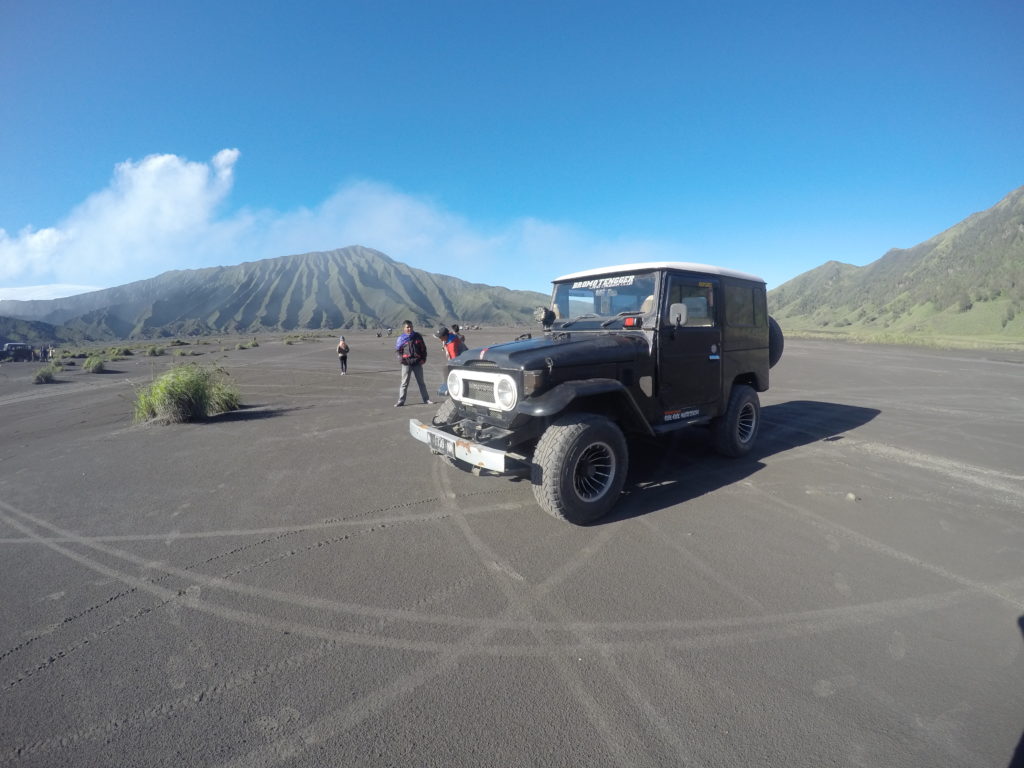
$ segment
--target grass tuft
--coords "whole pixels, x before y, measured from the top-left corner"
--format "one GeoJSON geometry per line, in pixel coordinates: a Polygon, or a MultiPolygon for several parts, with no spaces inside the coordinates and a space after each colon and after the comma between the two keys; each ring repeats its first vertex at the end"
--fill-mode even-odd
{"type": "Polygon", "coordinates": [[[102,357],[98,356],[89,356],[83,364],[83,371],[91,373],[102,373],[105,369],[105,363],[102,357]]]}
{"type": "Polygon", "coordinates": [[[47,365],[37,370],[34,376],[33,381],[34,384],[39,384],[54,383],[56,380],[55,374],[56,372],[53,366],[47,365]]]}
{"type": "Polygon", "coordinates": [[[214,414],[238,409],[240,405],[239,395],[233,384],[227,381],[227,373],[219,368],[190,364],[177,366],[166,372],[147,387],[137,392],[134,415],[135,423],[155,419],[164,423],[179,423],[203,419],[214,414]]]}

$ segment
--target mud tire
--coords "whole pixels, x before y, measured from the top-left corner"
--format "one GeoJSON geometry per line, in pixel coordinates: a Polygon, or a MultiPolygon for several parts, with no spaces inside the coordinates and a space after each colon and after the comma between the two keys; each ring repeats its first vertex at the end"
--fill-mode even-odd
{"type": "Polygon", "coordinates": [[[781,327],[773,317],[769,316],[769,368],[774,367],[781,358],[783,354],[784,346],[784,336],[781,327]]]}
{"type": "Polygon", "coordinates": [[[603,415],[585,414],[567,414],[551,424],[541,437],[534,453],[531,477],[535,497],[540,507],[553,516],[577,525],[587,525],[606,515],[616,503],[625,482],[628,465],[628,451],[625,439],[619,427],[603,415]]]}
{"type": "Polygon", "coordinates": [[[432,425],[437,426],[444,426],[449,424],[456,420],[456,410],[455,403],[452,399],[448,398],[439,407],[431,420],[432,425]]]}
{"type": "Polygon", "coordinates": [[[740,384],[733,387],[726,412],[713,421],[714,446],[718,453],[732,457],[739,457],[748,454],[755,444],[760,422],[760,405],[758,395],[752,387],[740,384]]]}

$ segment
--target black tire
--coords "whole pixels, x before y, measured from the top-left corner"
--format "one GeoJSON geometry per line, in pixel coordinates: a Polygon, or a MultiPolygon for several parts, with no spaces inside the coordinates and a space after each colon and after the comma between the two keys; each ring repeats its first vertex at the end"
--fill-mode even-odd
{"type": "Polygon", "coordinates": [[[755,444],[760,422],[760,407],[758,395],[752,387],[740,384],[733,387],[726,412],[714,420],[713,429],[715,449],[724,456],[739,457],[749,453],[755,444]]]}
{"type": "Polygon", "coordinates": [[[774,367],[781,358],[784,350],[784,336],[781,327],[773,317],[769,316],[769,368],[774,367]]]}
{"type": "Polygon", "coordinates": [[[444,401],[437,410],[431,421],[434,426],[444,426],[454,421],[456,416],[456,411],[455,402],[450,398],[444,401]]]}
{"type": "Polygon", "coordinates": [[[606,515],[616,503],[624,485],[628,466],[628,452],[624,436],[616,424],[601,415],[582,413],[563,416],[550,425],[540,439],[534,453],[531,477],[535,496],[539,506],[554,517],[579,525],[591,523],[606,515]]]}

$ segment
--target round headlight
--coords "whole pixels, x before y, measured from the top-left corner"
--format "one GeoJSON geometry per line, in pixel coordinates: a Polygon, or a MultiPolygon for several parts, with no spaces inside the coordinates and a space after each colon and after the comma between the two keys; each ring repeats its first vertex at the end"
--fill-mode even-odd
{"type": "Polygon", "coordinates": [[[447,386],[449,395],[454,398],[460,399],[462,395],[461,384],[460,378],[455,371],[451,371],[447,378],[447,386]]]}
{"type": "Polygon", "coordinates": [[[514,382],[508,378],[501,378],[496,382],[495,392],[497,401],[503,410],[510,410],[515,406],[517,398],[516,388],[514,382]]]}

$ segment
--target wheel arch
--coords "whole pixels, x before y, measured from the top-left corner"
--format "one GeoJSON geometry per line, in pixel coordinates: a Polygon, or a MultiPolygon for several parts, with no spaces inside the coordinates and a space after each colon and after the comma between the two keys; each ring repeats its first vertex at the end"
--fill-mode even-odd
{"type": "Polygon", "coordinates": [[[747,371],[734,374],[731,379],[724,381],[721,395],[719,413],[724,413],[728,407],[729,400],[735,387],[743,385],[749,386],[757,392],[761,392],[767,390],[767,381],[762,381],[756,371],[747,371]]]}
{"type": "Polygon", "coordinates": [[[618,425],[624,433],[654,434],[638,405],[625,386],[615,379],[589,379],[562,383],[543,395],[523,404],[519,411],[531,416],[554,420],[566,413],[592,413],[606,416],[618,425]]]}

